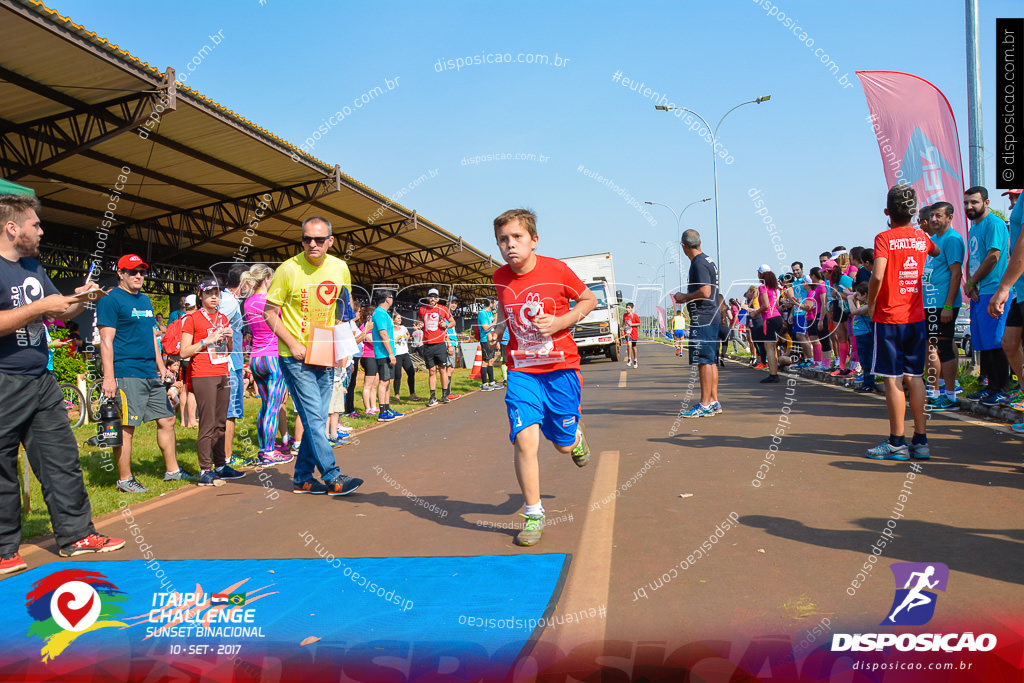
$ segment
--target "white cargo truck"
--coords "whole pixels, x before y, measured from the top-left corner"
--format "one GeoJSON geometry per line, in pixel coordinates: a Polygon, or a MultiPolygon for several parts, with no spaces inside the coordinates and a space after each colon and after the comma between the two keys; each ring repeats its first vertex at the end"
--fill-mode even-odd
{"type": "Polygon", "coordinates": [[[610,252],[570,257],[560,259],[568,265],[595,295],[598,301],[595,310],[572,328],[572,334],[582,357],[603,355],[614,362],[618,360],[618,334],[617,297],[612,256],[610,252]]]}

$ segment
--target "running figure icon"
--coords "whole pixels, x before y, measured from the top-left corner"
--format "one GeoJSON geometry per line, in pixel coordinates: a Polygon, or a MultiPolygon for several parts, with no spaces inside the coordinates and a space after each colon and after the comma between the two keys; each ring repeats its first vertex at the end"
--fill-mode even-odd
{"type": "Polygon", "coordinates": [[[888,617],[889,622],[895,623],[895,616],[906,607],[907,612],[916,607],[933,603],[933,598],[922,592],[925,588],[934,589],[940,582],[937,578],[934,582],[928,581],[935,573],[934,565],[928,565],[924,572],[912,572],[903,588],[910,589],[902,602],[888,617]],[[911,584],[915,580],[918,576],[915,587],[911,588],[911,584]]]}

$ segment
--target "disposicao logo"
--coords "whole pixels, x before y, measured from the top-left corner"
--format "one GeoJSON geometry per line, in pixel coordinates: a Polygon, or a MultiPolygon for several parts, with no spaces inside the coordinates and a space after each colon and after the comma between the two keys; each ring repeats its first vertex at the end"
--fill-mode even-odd
{"type": "Polygon", "coordinates": [[[56,572],[36,582],[26,597],[26,609],[34,621],[27,634],[46,641],[41,651],[43,662],[56,658],[78,638],[86,633],[109,627],[125,627],[125,623],[111,618],[124,612],[122,604],[128,597],[103,575],[97,572],[77,569],[69,569],[56,572]]]}
{"type": "Polygon", "coordinates": [[[924,625],[933,618],[938,596],[933,590],[946,591],[949,574],[949,569],[944,563],[895,563],[889,566],[893,573],[896,587],[894,599],[888,615],[880,625],[924,625]]]}
{"type": "MultiPolygon", "coordinates": [[[[946,592],[950,569],[943,563],[932,562],[928,563],[894,563],[889,565],[895,580],[895,596],[881,626],[917,626],[926,624],[933,618],[938,598],[936,590],[946,592]]],[[[943,634],[933,633],[892,633],[834,634],[831,651],[882,651],[887,647],[893,646],[899,651],[940,651],[948,652],[971,651],[989,651],[995,648],[998,639],[992,634],[987,633],[976,636],[972,632],[943,634]]]]}

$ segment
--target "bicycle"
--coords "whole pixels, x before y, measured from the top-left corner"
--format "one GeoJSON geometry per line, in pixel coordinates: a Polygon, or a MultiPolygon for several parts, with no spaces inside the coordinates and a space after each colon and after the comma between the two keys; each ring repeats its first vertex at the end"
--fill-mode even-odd
{"type": "Polygon", "coordinates": [[[70,423],[72,428],[76,428],[83,425],[87,415],[88,407],[82,393],[75,385],[69,384],[61,384],[60,387],[63,396],[65,409],[67,410],[70,423]]]}

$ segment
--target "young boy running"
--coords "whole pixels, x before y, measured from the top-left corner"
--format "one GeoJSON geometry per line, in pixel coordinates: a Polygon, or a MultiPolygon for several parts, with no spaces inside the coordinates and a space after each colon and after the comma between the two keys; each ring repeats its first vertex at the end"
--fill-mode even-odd
{"type": "Polygon", "coordinates": [[[889,218],[891,228],[876,235],[874,247],[874,268],[869,282],[868,313],[874,323],[874,351],[873,366],[869,371],[884,378],[886,401],[889,415],[890,435],[888,440],[866,452],[866,457],[874,459],[909,460],[911,455],[917,459],[926,459],[930,456],[926,435],[925,391],[923,376],[927,352],[927,335],[923,302],[922,276],[927,255],[938,256],[939,249],[922,230],[912,227],[911,220],[916,211],[916,193],[911,186],[899,184],[889,189],[885,213],[889,218]],[[905,406],[904,379],[910,390],[910,405],[914,418],[914,435],[909,450],[905,442],[905,406]]]}
{"type": "Polygon", "coordinates": [[[634,368],[638,367],[637,362],[637,354],[638,332],[641,322],[639,317],[634,311],[633,303],[626,303],[626,311],[623,318],[623,323],[626,330],[627,344],[627,356],[626,365],[634,368]]]}
{"type": "Polygon", "coordinates": [[[508,347],[509,371],[506,398],[510,427],[510,439],[514,445],[516,475],[524,497],[526,525],[514,540],[518,546],[532,546],[540,541],[545,519],[540,493],[538,452],[541,433],[562,453],[571,455],[575,464],[582,468],[589,462],[590,452],[580,415],[581,393],[580,358],[569,328],[595,309],[597,298],[562,261],[535,254],[538,238],[535,213],[525,209],[508,210],[494,220],[496,241],[506,264],[494,273],[493,280],[498,294],[500,322],[511,332],[508,347]],[[569,305],[570,298],[578,303],[571,311],[569,305]]]}

